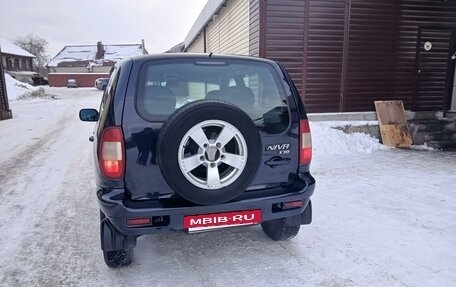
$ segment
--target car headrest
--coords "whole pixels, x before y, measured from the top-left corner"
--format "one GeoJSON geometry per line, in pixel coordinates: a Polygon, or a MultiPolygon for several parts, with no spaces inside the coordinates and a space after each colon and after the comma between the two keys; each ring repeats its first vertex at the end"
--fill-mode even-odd
{"type": "Polygon", "coordinates": [[[207,92],[205,99],[218,99],[218,100],[222,99],[222,92],[219,90],[214,90],[207,92]]]}
{"type": "Polygon", "coordinates": [[[168,87],[160,86],[146,86],[144,92],[144,108],[148,113],[153,114],[166,114],[168,115],[175,111],[176,103],[176,99],[172,91],[168,87]]]}
{"type": "Polygon", "coordinates": [[[235,86],[231,87],[226,88],[228,89],[223,90],[223,99],[234,104],[239,107],[245,109],[249,109],[253,108],[255,101],[255,97],[251,89],[250,89],[246,87],[240,87],[235,86]]]}

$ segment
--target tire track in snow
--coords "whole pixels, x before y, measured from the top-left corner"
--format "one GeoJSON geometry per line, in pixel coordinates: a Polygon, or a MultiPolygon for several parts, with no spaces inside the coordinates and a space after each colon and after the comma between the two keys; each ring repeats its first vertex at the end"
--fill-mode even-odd
{"type": "Polygon", "coordinates": [[[40,160],[43,159],[51,146],[53,139],[58,138],[65,128],[67,123],[71,117],[67,115],[61,118],[59,122],[65,125],[56,125],[53,129],[49,130],[39,138],[32,139],[30,143],[27,143],[23,150],[13,157],[3,162],[0,162],[1,169],[0,172],[0,178],[2,178],[2,191],[0,194],[0,201],[3,201],[5,196],[12,196],[12,193],[16,192],[16,194],[22,192],[26,192],[23,190],[16,190],[14,187],[19,183],[17,179],[25,180],[20,175],[27,173],[32,169],[40,166],[40,160]]]}
{"type": "MultiPolygon", "coordinates": [[[[51,214],[65,197],[65,193],[74,191],[71,186],[62,187],[62,182],[65,178],[65,171],[79,167],[66,163],[73,158],[80,156],[75,152],[82,144],[89,145],[84,138],[71,136],[77,130],[81,130],[81,124],[75,119],[73,111],[64,115],[49,132],[45,133],[38,141],[40,147],[35,147],[36,144],[28,144],[25,149],[12,159],[8,160],[1,170],[8,175],[2,183],[1,208],[0,214],[3,219],[0,225],[0,233],[9,235],[0,238],[0,243],[3,247],[0,251],[0,257],[5,259],[0,263],[0,270],[8,270],[0,279],[3,284],[5,280],[10,283],[3,286],[17,285],[18,276],[13,275],[17,273],[13,266],[22,266],[13,263],[21,260],[19,254],[23,254],[27,258],[34,258],[34,252],[39,249],[49,238],[49,230],[38,236],[34,235],[35,230],[41,226],[46,226],[46,221],[53,221],[51,214]],[[34,251],[29,248],[37,241],[38,246],[34,251]],[[15,239],[10,240],[11,236],[15,239]]],[[[82,126],[82,130],[90,134],[90,125],[82,126]]],[[[31,269],[19,273],[23,278],[31,269]]]]}
{"type": "Polygon", "coordinates": [[[20,285],[27,286],[92,286],[93,284],[85,284],[85,278],[93,279],[103,266],[99,244],[98,233],[98,216],[95,198],[93,173],[91,159],[90,144],[80,150],[85,156],[74,157],[69,165],[78,167],[79,172],[68,169],[64,175],[59,188],[65,191],[65,196],[58,203],[49,201],[40,220],[35,224],[32,232],[28,234],[19,248],[15,261],[21,263],[20,267],[16,265],[9,268],[7,275],[7,283],[19,280],[20,285]],[[41,242],[34,241],[33,238],[44,238],[41,242]],[[25,277],[23,270],[31,270],[25,277]],[[23,274],[19,278],[16,274],[23,274]]]}

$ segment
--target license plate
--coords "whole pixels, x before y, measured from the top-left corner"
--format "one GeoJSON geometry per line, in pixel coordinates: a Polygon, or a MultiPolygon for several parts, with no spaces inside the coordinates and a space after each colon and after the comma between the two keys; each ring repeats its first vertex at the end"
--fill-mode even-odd
{"type": "Polygon", "coordinates": [[[247,210],[245,211],[238,211],[208,214],[185,216],[184,219],[184,228],[188,229],[189,232],[203,231],[208,230],[220,228],[231,227],[245,225],[250,225],[257,224],[261,223],[261,210],[247,210]]]}

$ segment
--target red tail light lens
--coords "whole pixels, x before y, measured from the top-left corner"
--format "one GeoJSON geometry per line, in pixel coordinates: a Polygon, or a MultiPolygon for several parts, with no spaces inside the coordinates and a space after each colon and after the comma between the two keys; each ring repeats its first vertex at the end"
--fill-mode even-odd
{"type": "Polygon", "coordinates": [[[284,210],[289,209],[298,208],[302,207],[303,204],[301,200],[297,200],[299,201],[284,202],[283,204],[283,208],[284,210]]]}
{"type": "Polygon", "coordinates": [[[101,139],[99,153],[99,159],[100,167],[102,174],[106,177],[110,179],[119,179],[123,178],[124,174],[124,156],[123,152],[124,148],[123,134],[120,127],[109,127],[104,130],[102,134],[101,139]]]}
{"type": "Polygon", "coordinates": [[[301,120],[300,123],[300,164],[302,165],[306,165],[310,164],[312,157],[312,142],[311,137],[310,128],[308,120],[301,120]]]}
{"type": "Polygon", "coordinates": [[[128,219],[127,222],[127,226],[135,226],[150,225],[152,221],[151,222],[151,218],[137,218],[135,219],[128,219]]]}

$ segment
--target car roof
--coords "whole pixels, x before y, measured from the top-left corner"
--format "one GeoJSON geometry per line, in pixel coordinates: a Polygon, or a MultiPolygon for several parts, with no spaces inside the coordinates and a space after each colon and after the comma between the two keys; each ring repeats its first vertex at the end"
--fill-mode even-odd
{"type": "Polygon", "coordinates": [[[151,54],[138,56],[130,58],[135,62],[143,62],[156,59],[158,60],[171,59],[209,59],[224,60],[222,59],[231,60],[245,60],[261,62],[269,63],[270,64],[276,62],[271,60],[257,57],[238,55],[212,54],[214,53],[163,53],[161,54],[151,54]]]}

